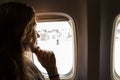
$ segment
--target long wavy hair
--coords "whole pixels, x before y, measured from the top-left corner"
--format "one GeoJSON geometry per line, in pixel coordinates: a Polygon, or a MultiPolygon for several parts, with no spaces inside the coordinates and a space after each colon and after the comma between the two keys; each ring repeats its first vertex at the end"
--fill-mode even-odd
{"type": "Polygon", "coordinates": [[[31,51],[31,43],[35,43],[36,41],[36,36],[34,28],[35,22],[35,14],[32,8],[31,7],[27,5],[22,3],[12,2],[8,2],[0,5],[0,80],[41,80],[37,78],[39,77],[37,76],[42,77],[41,75],[37,70],[37,69],[31,62],[25,55],[27,52],[31,51]],[[38,75],[39,73],[40,75],[38,75]],[[38,74],[35,74],[36,73],[38,74]]]}

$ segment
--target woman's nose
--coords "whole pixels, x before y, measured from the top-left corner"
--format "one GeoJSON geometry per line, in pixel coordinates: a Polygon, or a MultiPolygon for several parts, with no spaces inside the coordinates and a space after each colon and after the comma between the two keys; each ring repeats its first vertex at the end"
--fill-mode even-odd
{"type": "Polygon", "coordinates": [[[37,33],[37,38],[40,38],[40,36],[38,32],[37,33]]]}

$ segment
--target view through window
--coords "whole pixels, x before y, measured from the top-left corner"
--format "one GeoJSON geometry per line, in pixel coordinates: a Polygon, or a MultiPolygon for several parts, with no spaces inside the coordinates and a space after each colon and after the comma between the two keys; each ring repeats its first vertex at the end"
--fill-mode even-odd
{"type": "MultiPolygon", "coordinates": [[[[70,71],[71,71],[73,67],[74,55],[74,47],[73,34],[73,30],[71,25],[69,21],[56,21],[52,22],[38,22],[36,28],[36,29],[40,36],[40,38],[38,38],[38,47],[39,45],[41,49],[53,51],[55,53],[57,64],[57,66],[59,74],[64,75],[70,73],[70,71]]],[[[37,60],[36,56],[33,53],[33,60],[35,64],[39,69],[42,73],[47,73],[43,67],[41,66],[37,60]]]]}
{"type": "Polygon", "coordinates": [[[115,46],[114,51],[114,67],[115,71],[119,77],[120,75],[120,23],[118,23],[117,27],[116,25],[115,37],[114,46],[115,44],[114,48],[115,46]]]}

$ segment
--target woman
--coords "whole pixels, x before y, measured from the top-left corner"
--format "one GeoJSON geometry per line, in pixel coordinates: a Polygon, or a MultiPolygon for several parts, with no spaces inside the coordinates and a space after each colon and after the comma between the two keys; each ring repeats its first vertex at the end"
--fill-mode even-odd
{"type": "Polygon", "coordinates": [[[56,65],[56,61],[55,56],[52,51],[45,51],[36,46],[37,37],[39,37],[36,32],[35,29],[36,22],[35,21],[35,14],[32,8],[29,6],[25,4],[14,2],[8,2],[0,5],[0,80],[44,80],[44,78],[43,76],[32,62],[26,55],[27,54],[35,53],[38,59],[41,64],[46,70],[48,73],[50,80],[60,80],[59,77],[56,65]]]}

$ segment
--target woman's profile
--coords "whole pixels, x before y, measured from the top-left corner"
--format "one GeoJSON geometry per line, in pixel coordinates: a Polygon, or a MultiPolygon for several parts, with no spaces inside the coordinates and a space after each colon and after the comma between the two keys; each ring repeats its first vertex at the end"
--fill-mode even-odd
{"type": "Polygon", "coordinates": [[[35,53],[40,63],[46,70],[49,76],[50,80],[60,80],[59,77],[56,65],[56,61],[54,53],[52,51],[48,51],[42,50],[38,47],[36,45],[37,37],[39,37],[36,32],[35,29],[36,22],[35,21],[35,14],[33,8],[27,5],[22,3],[12,2],[8,2],[6,3],[0,4],[0,80],[45,80],[43,75],[41,73],[33,63],[27,56],[26,58],[26,54],[35,53]]]}

